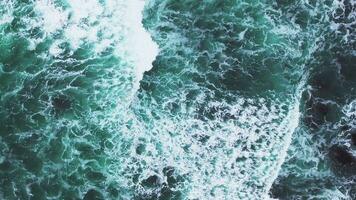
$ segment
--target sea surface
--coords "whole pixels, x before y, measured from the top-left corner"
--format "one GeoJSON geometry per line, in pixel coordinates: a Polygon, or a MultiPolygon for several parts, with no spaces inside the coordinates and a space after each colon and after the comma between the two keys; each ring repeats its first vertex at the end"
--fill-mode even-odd
{"type": "Polygon", "coordinates": [[[266,200],[270,199],[291,200],[356,200],[356,0],[0,0],[0,200],[75,200],[79,199],[88,200],[114,199],[123,200],[266,200]]]}

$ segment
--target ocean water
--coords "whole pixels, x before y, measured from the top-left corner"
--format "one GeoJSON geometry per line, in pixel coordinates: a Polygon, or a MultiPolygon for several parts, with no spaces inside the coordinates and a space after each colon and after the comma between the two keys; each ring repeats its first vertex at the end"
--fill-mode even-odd
{"type": "Polygon", "coordinates": [[[218,199],[234,200],[285,199],[356,199],[356,33],[356,1],[350,0],[158,0],[1,0],[0,5],[0,199],[69,199],[201,200],[218,199]]]}

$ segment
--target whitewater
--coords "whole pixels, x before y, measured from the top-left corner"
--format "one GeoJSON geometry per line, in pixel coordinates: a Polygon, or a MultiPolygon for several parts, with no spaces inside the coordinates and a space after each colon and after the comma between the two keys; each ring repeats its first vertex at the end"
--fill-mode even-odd
{"type": "Polygon", "coordinates": [[[27,0],[2,0],[0,6],[0,199],[148,199],[199,199],[203,200],[228,199],[352,199],[355,178],[356,148],[352,141],[355,124],[354,63],[354,37],[355,1],[315,1],[301,0],[289,1],[207,0],[201,1],[179,0],[27,0]],[[349,48],[336,49],[343,45],[349,48]]]}

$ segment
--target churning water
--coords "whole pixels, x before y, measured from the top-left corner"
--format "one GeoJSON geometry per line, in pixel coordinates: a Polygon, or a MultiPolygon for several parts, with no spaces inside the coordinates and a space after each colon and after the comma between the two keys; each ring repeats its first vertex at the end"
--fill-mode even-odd
{"type": "Polygon", "coordinates": [[[201,200],[218,199],[235,200],[294,199],[356,199],[356,2],[352,0],[118,0],[1,0],[0,5],[0,199],[118,199],[201,200]]]}

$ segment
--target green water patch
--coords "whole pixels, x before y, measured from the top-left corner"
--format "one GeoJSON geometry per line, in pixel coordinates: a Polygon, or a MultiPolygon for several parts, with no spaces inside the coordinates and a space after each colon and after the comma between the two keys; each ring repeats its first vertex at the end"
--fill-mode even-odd
{"type": "MultiPolygon", "coordinates": [[[[56,18],[66,14],[63,9],[72,9],[65,7],[60,7],[61,2],[57,1],[56,5],[49,4],[42,5],[40,1],[9,1],[0,3],[0,12],[8,14],[10,20],[1,24],[0,39],[1,54],[0,59],[0,119],[0,137],[1,149],[0,172],[0,199],[116,199],[123,195],[118,192],[123,186],[118,185],[118,181],[114,180],[109,168],[114,162],[110,155],[111,139],[119,134],[109,123],[113,110],[118,107],[118,101],[122,105],[131,91],[134,82],[132,65],[117,55],[114,48],[110,46],[98,53],[97,44],[83,38],[79,47],[73,48],[73,40],[67,37],[65,27],[54,29],[50,26],[56,23],[56,18]],[[44,16],[48,11],[53,24],[46,24],[44,16]]],[[[99,40],[110,39],[100,35],[99,40]]]]}
{"type": "Polygon", "coordinates": [[[153,68],[145,74],[137,100],[133,104],[134,111],[151,131],[145,134],[155,138],[151,143],[165,147],[159,151],[174,158],[174,160],[161,156],[160,162],[174,162],[179,174],[187,174],[186,183],[181,186],[181,190],[186,190],[184,198],[198,198],[207,199],[220,197],[235,199],[264,198],[280,162],[283,157],[280,153],[287,144],[293,129],[293,119],[298,119],[292,110],[299,105],[298,96],[298,89],[307,70],[304,64],[313,50],[317,30],[310,33],[300,28],[298,24],[291,22],[275,4],[264,1],[246,2],[224,1],[225,2],[211,1],[198,2],[192,1],[150,1],[145,12],[144,24],[160,46],[161,52],[153,64],[153,68]],[[174,148],[166,144],[174,141],[174,148]],[[270,152],[263,157],[258,156],[266,152],[270,152]]]}
{"type": "Polygon", "coordinates": [[[328,24],[329,28],[324,31],[317,51],[313,54],[313,58],[307,65],[311,73],[302,100],[302,108],[303,114],[300,128],[295,134],[287,160],[282,167],[280,174],[271,190],[272,196],[282,199],[302,199],[306,198],[323,199],[355,199],[355,174],[354,165],[356,160],[354,155],[355,151],[352,140],[355,121],[353,106],[355,97],[354,93],[355,83],[354,77],[355,59],[354,51],[355,47],[355,32],[349,28],[354,27],[349,23],[355,19],[351,13],[355,11],[355,4],[349,1],[342,1],[328,9],[328,21],[317,20],[318,14],[310,18],[308,26],[319,26],[323,23],[328,24]]]}

